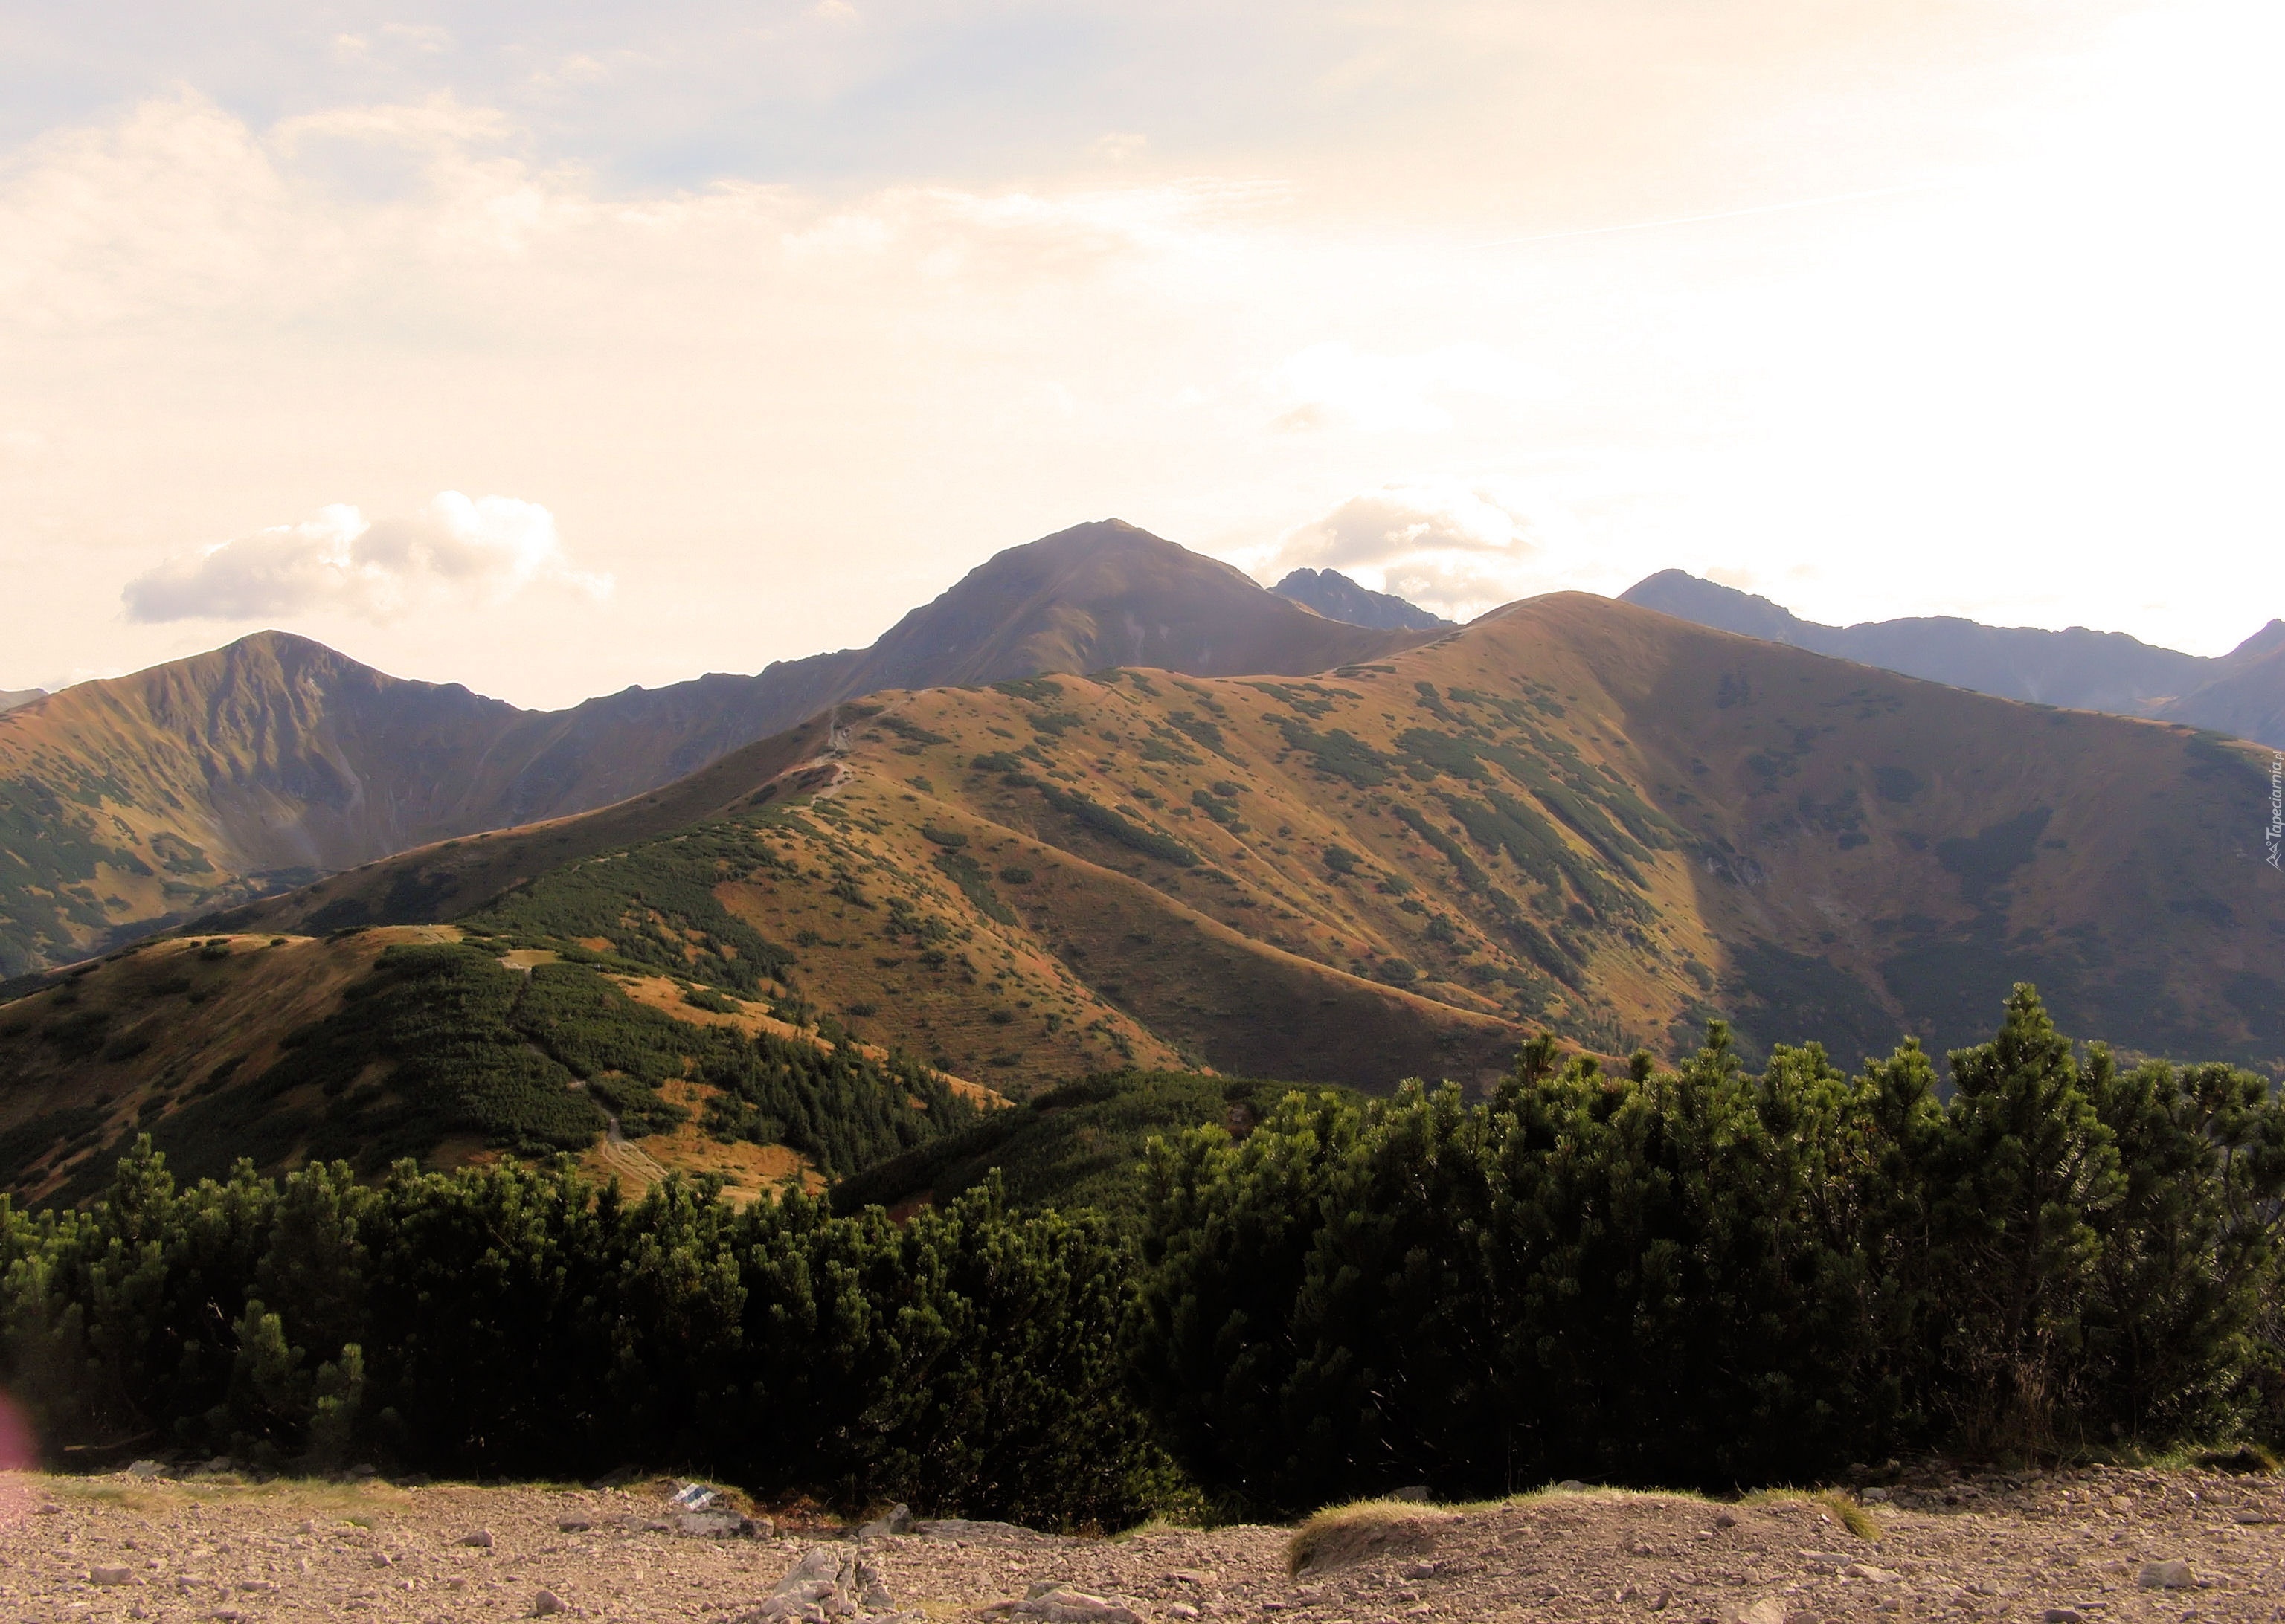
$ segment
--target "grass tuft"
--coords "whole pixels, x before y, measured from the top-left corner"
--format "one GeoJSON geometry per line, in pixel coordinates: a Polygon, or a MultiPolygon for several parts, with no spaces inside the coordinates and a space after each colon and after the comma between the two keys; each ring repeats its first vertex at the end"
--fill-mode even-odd
{"type": "Polygon", "coordinates": [[[1307,1518],[1289,1538],[1286,1552],[1288,1573],[1341,1565],[1371,1556],[1424,1549],[1432,1542],[1434,1529],[1455,1519],[1454,1510],[1417,1502],[1375,1498],[1325,1508],[1307,1518]]]}
{"type": "Polygon", "coordinates": [[[1788,1502],[1809,1503],[1824,1509],[1857,1538],[1870,1542],[1878,1542],[1882,1535],[1878,1523],[1868,1509],[1846,1491],[1830,1488],[1809,1490],[1779,1487],[1756,1491],[1742,1497],[1739,1503],[1751,1507],[1788,1502]]]}

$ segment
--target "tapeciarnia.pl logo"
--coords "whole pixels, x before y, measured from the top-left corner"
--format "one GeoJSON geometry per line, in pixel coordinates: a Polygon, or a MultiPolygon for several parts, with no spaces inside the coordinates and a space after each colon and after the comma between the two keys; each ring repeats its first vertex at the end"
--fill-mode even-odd
{"type": "Polygon", "coordinates": [[[2265,862],[2273,868],[2285,873],[2285,864],[2281,864],[2281,854],[2285,854],[2285,751],[2273,754],[2270,794],[2270,818],[2265,835],[2266,848],[2265,862]]]}

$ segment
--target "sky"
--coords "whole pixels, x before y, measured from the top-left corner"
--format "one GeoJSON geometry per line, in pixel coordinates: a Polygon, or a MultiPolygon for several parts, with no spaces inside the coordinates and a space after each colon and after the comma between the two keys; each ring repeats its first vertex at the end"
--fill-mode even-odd
{"type": "Polygon", "coordinates": [[[2006,624],[2094,626],[2210,655],[2285,614],[2279,164],[2285,107],[2270,82],[2285,19],[2267,0],[1260,0],[1242,8],[1182,0],[802,0],[717,4],[0,0],[0,689],[58,686],[198,652],[266,625],[303,632],[387,670],[542,706],[865,642],[1000,548],[1114,515],[1272,580],[1297,565],[1331,567],[1459,618],[1540,591],[1618,592],[1656,569],[1690,569],[1831,623],[1948,612],[2006,624]]]}

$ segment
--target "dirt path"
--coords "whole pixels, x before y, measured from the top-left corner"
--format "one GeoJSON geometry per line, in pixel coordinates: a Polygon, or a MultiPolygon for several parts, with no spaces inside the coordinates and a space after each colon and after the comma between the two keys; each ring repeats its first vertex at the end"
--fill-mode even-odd
{"type": "MultiPolygon", "coordinates": [[[[1135,1617],[1381,1624],[1406,1620],[1658,1620],[1660,1624],[1818,1624],[1825,1620],[2014,1620],[2039,1624],[2199,1624],[2285,1618],[2285,1492],[2275,1478],[2107,1471],[1935,1483],[1872,1510],[1878,1542],[1852,1535],[1833,1507],[1806,1499],[1724,1506],[1683,1495],[1556,1491],[1464,1512],[1386,1505],[1322,1538],[1319,1560],[1295,1577],[1285,1567],[1290,1529],[1150,1530],[1119,1541],[1065,1539],[989,1524],[933,1523],[867,1547],[897,1607],[934,1620],[980,1619],[985,1607],[1053,1585],[1124,1603],[1135,1617]],[[2171,1560],[2187,1564],[2174,1589],[2148,1588],[2145,1570],[2171,1560]]],[[[665,1487],[611,1490],[145,1481],[122,1474],[92,1479],[0,1478],[0,1619],[454,1620],[532,1616],[543,1589],[576,1617],[632,1620],[734,1620],[755,1608],[794,1564],[828,1536],[711,1538],[666,1531],[665,1487]]],[[[990,1613],[1017,1624],[1045,1611],[990,1613]]]]}

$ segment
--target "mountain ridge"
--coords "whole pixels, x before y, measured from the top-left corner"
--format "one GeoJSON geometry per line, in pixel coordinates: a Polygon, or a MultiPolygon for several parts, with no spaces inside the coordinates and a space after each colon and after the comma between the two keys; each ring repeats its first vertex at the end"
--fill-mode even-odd
{"type": "MultiPolygon", "coordinates": [[[[607,877],[616,856],[777,806],[798,812],[799,875],[722,882],[750,927],[797,949],[805,995],[868,1011],[899,1042],[966,1074],[991,1065],[992,1029],[973,1024],[972,993],[915,974],[878,930],[937,908],[946,941],[992,938],[1134,1049],[1124,1060],[1380,1086],[1408,1069],[1464,1076],[1539,1025],[1602,1052],[1688,1047],[1718,1013],[1755,1046],[1816,1037],[1851,1062],[1912,1030],[1939,1047],[1974,1039],[2013,980],[2035,980],[2076,1024],[2136,1051],[2219,1053],[2273,1065],[2285,1055],[2285,989],[2266,969],[2271,935],[2285,935],[2285,896],[2257,883],[2266,765],[2247,747],[2174,724],[2042,709],[1843,663],[1580,593],[1524,600],[1423,647],[1310,681],[1190,679],[1148,671],[873,696],[832,740],[819,719],[648,797],[548,827],[404,856],[212,921],[215,929],[297,930],[467,917],[506,898],[607,877]],[[911,1024],[922,989],[947,1002],[933,1030],[911,1024]],[[885,916],[872,885],[893,883],[908,900],[885,916]],[[833,890],[839,875],[875,911],[833,890]]],[[[1045,1046],[1038,1081],[1123,1057],[1045,1046]]]]}
{"type": "Polygon", "coordinates": [[[2001,697],[2033,702],[2179,721],[2285,749],[2285,620],[2273,619],[2227,655],[2208,657],[2163,648],[2120,632],[1993,626],[1957,616],[1912,617],[1835,626],[1804,620],[1772,600],[1670,569],[1647,577],[1619,596],[1624,601],[1708,626],[2001,697]]]}
{"type": "Polygon", "coordinates": [[[773,663],[750,678],[716,673],[657,689],[631,688],[555,712],[527,711],[454,685],[393,678],[294,633],[263,631],[204,655],[74,687],[0,716],[0,850],[20,859],[0,867],[0,978],[69,961],[133,934],[429,842],[566,816],[642,794],[840,702],[881,687],[974,683],[1145,659],[1210,674],[1302,674],[1404,647],[1424,634],[1371,631],[1323,619],[1266,591],[1239,571],[1116,520],[1076,527],[994,555],[937,599],[909,612],[872,646],[773,663]]]}

